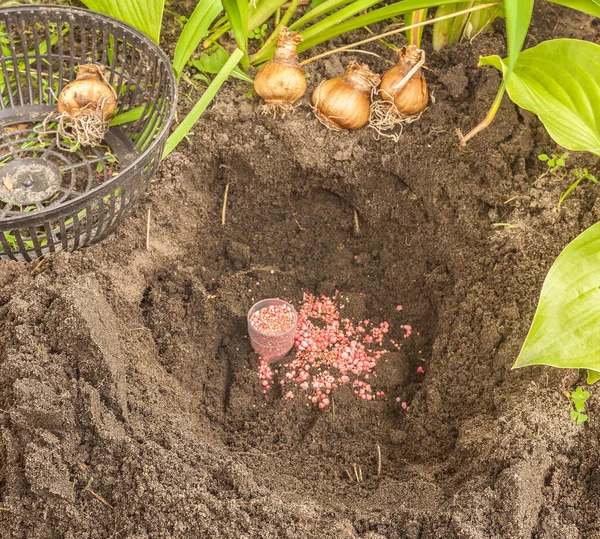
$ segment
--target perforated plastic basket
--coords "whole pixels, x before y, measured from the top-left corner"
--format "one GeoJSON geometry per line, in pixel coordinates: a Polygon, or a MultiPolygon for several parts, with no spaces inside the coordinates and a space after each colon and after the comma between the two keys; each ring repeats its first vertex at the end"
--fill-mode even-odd
{"type": "Polygon", "coordinates": [[[176,81],[168,58],[151,39],[125,24],[109,17],[78,8],[46,6],[15,6],[0,9],[0,257],[29,261],[59,250],[74,250],[101,240],[114,230],[146,189],[159,164],[176,105],[176,81]],[[118,94],[117,116],[128,111],[138,112],[138,119],[110,127],[102,146],[65,151],[54,135],[38,135],[39,128],[49,112],[55,111],[57,97],[64,86],[75,79],[77,66],[88,63],[106,65],[105,76],[118,94]]]}

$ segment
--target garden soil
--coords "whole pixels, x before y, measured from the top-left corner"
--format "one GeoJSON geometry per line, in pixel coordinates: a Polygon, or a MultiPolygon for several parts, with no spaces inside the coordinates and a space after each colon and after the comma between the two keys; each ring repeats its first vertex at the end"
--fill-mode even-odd
{"type": "MultiPolygon", "coordinates": [[[[592,387],[587,424],[577,426],[569,419],[570,406],[560,389],[584,384],[583,373],[539,367],[510,371],[530,325],[544,276],[564,245],[600,218],[600,191],[591,183],[579,186],[557,210],[558,197],[574,181],[573,168],[596,165],[589,155],[571,154],[565,171],[551,176],[536,156],[559,151],[535,116],[504,100],[494,124],[465,147],[459,146],[455,128],[468,130],[484,117],[501,80],[494,68],[477,68],[478,56],[504,51],[503,23],[475,41],[428,54],[427,78],[435,101],[418,122],[407,126],[399,141],[376,139],[372,130],[332,133],[315,120],[306,97],[296,111],[284,119],[261,115],[259,101],[242,81],[228,84],[183,145],[164,162],[147,195],[115,234],[100,244],[72,254],[62,253],[35,264],[0,261],[0,537],[5,538],[505,538],[575,539],[600,537],[599,393],[592,387]],[[258,360],[246,337],[246,310],[259,299],[280,295],[298,304],[304,291],[332,295],[338,290],[344,316],[390,321],[392,337],[401,338],[400,324],[412,324],[414,332],[401,349],[382,358],[374,383],[387,397],[365,403],[343,388],[334,395],[335,405],[318,411],[299,394],[287,401],[278,386],[265,396],[257,377],[258,360]]],[[[600,31],[588,16],[539,3],[526,45],[561,35],[597,41],[600,31]]],[[[309,64],[309,92],[325,77],[339,76],[352,53],[309,64]]],[[[200,90],[185,87],[180,98],[180,116],[185,113],[200,90]]],[[[387,66],[382,59],[361,55],[379,72],[387,66]]],[[[392,56],[388,49],[372,46],[382,56],[392,56]]]]}

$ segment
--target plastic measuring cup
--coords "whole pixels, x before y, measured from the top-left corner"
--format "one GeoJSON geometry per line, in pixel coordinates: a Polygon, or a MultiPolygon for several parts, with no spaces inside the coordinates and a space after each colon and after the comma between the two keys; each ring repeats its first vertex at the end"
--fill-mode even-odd
{"type": "Polygon", "coordinates": [[[271,298],[262,300],[253,305],[248,313],[248,332],[251,344],[256,353],[270,362],[278,361],[287,355],[293,346],[296,333],[297,313],[292,305],[278,298],[271,298]],[[252,316],[266,308],[265,314],[274,321],[273,328],[264,323],[268,317],[252,316]],[[260,323],[260,330],[254,324],[260,323]]]}

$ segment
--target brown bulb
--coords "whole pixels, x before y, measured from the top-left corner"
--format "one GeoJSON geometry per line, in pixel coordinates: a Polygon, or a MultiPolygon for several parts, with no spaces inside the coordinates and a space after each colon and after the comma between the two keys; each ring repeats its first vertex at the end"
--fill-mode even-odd
{"type": "Polygon", "coordinates": [[[81,65],[77,73],[76,79],[64,87],[59,96],[57,105],[59,114],[66,113],[72,118],[77,118],[84,115],[96,114],[97,110],[102,113],[104,120],[108,120],[112,115],[115,109],[117,100],[115,91],[106,81],[103,74],[104,67],[93,64],[81,65]]]}
{"type": "Polygon", "coordinates": [[[315,89],[312,98],[317,118],[329,128],[337,130],[346,129],[358,129],[364,126],[369,120],[371,96],[372,90],[379,84],[380,78],[369,69],[367,65],[352,61],[348,66],[344,76],[324,81],[315,89]]]}
{"type": "Polygon", "coordinates": [[[424,52],[412,44],[399,50],[397,63],[384,74],[381,80],[379,94],[384,101],[393,102],[400,116],[411,116],[419,114],[427,107],[429,95],[425,78],[420,68],[406,81],[400,86],[401,81],[419,62],[424,61],[424,52]]]}
{"type": "Polygon", "coordinates": [[[306,91],[306,80],[305,75],[298,63],[296,50],[298,43],[302,41],[302,37],[282,26],[279,36],[274,58],[263,67],[255,77],[254,86],[256,93],[266,101],[264,111],[268,113],[286,112],[293,109],[293,103],[302,97],[306,91]]]}

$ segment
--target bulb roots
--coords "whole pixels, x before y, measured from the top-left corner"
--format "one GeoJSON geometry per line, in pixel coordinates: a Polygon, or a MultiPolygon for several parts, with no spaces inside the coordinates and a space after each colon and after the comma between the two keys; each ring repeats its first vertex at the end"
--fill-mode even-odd
{"type": "Polygon", "coordinates": [[[376,140],[382,137],[391,138],[397,143],[402,133],[403,126],[419,119],[427,106],[429,98],[426,82],[420,70],[425,62],[425,53],[413,44],[398,50],[398,63],[383,75],[380,89],[372,91],[370,111],[369,126],[376,131],[376,140]],[[399,132],[389,133],[399,126],[399,132]]]}
{"type": "Polygon", "coordinates": [[[292,103],[282,101],[278,102],[273,101],[264,104],[262,108],[262,114],[269,115],[275,118],[279,115],[283,118],[289,113],[293,112],[300,104],[295,105],[292,103]]]}
{"type": "MultiPolygon", "coordinates": [[[[370,111],[369,127],[373,129],[376,133],[375,137],[378,141],[381,137],[393,139],[396,143],[400,138],[404,126],[413,122],[419,120],[424,110],[414,115],[404,115],[399,112],[393,101],[382,99],[374,99],[371,104],[370,111]],[[389,132],[399,127],[398,131],[394,133],[389,132]]],[[[379,94],[374,90],[374,96],[379,94]]]]}
{"type": "Polygon", "coordinates": [[[105,116],[104,106],[107,100],[101,99],[93,112],[91,109],[85,113],[73,116],[67,111],[61,113],[55,112],[51,112],[44,120],[41,126],[34,130],[40,136],[55,135],[58,147],[64,150],[74,152],[81,146],[87,147],[92,146],[97,146],[101,144],[108,129],[109,124],[105,116]]]}

